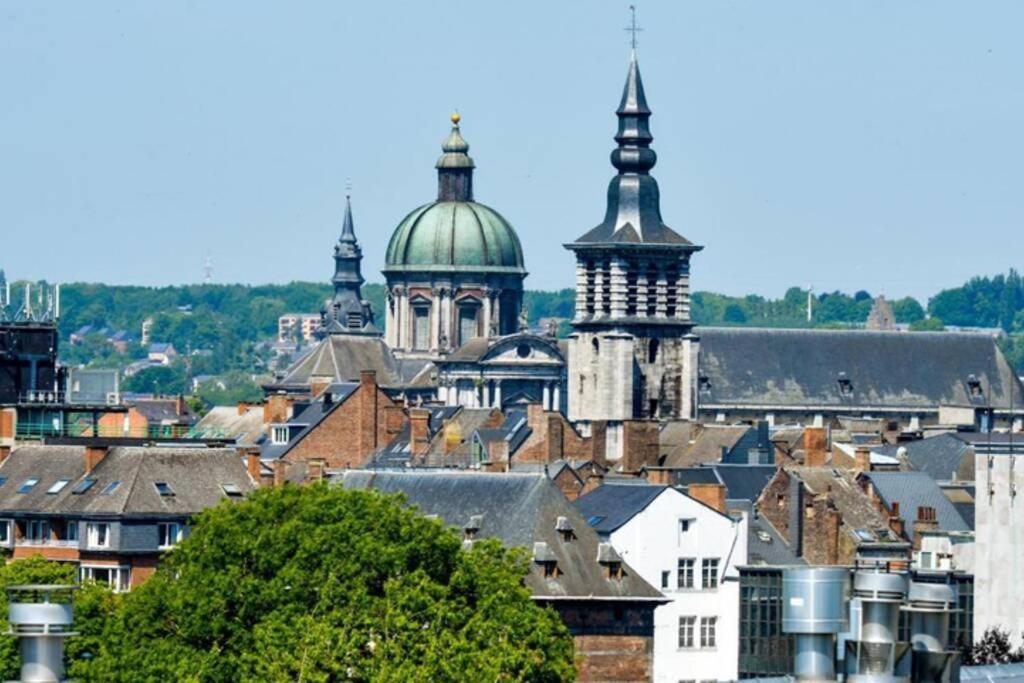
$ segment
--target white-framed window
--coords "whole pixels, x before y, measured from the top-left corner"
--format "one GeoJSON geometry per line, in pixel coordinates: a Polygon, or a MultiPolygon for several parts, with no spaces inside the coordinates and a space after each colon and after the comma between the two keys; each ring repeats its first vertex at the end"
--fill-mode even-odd
{"type": "Polygon", "coordinates": [[[680,616],[678,622],[678,646],[680,649],[693,648],[695,632],[696,620],[696,616],[680,616]]]}
{"type": "Polygon", "coordinates": [[[0,520],[0,545],[9,545],[11,538],[11,527],[12,523],[11,520],[0,520]]]}
{"type": "Polygon", "coordinates": [[[271,440],[274,445],[283,445],[288,443],[289,439],[289,430],[287,426],[273,426],[271,432],[271,440]]]}
{"type": "Polygon", "coordinates": [[[108,585],[114,592],[123,592],[128,590],[130,586],[130,567],[125,566],[103,565],[82,565],[80,568],[80,581],[94,581],[108,585]]]}
{"type": "Polygon", "coordinates": [[[28,520],[25,524],[25,531],[24,538],[26,542],[35,543],[43,543],[48,539],[49,533],[49,523],[44,520],[28,520]]]}
{"type": "Polygon", "coordinates": [[[109,547],[110,538],[109,527],[109,523],[97,522],[89,522],[87,525],[87,543],[90,547],[97,548],[105,548],[109,547]]]}
{"type": "Polygon", "coordinates": [[[67,520],[65,524],[65,540],[70,541],[78,541],[78,529],[79,525],[77,520],[67,520]]]}
{"type": "Polygon", "coordinates": [[[676,588],[681,590],[694,588],[694,580],[695,564],[696,560],[693,558],[679,558],[677,566],[677,577],[676,588]]]}
{"type": "Polygon", "coordinates": [[[702,617],[700,624],[700,648],[715,648],[717,640],[717,617],[702,617]]]}
{"type": "Polygon", "coordinates": [[[60,479],[53,484],[47,491],[48,494],[57,494],[66,487],[70,480],[66,479],[60,479]]]}
{"type": "Polygon", "coordinates": [[[702,588],[707,589],[714,589],[718,587],[719,583],[719,558],[706,558],[702,560],[702,588]]]}
{"type": "Polygon", "coordinates": [[[180,524],[175,522],[163,522],[158,524],[158,547],[163,548],[170,548],[177,544],[182,538],[182,529],[180,524]]]}

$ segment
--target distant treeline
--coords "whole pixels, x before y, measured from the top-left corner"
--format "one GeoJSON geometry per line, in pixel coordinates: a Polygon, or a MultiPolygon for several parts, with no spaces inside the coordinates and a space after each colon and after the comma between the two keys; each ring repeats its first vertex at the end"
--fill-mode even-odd
{"type": "MultiPolygon", "coordinates": [[[[317,312],[332,290],[327,284],[296,282],[280,285],[194,285],[159,287],[120,286],[74,283],[62,286],[62,316],[59,325],[63,341],[84,325],[127,331],[138,340],[144,319],[153,319],[152,340],[173,343],[179,352],[210,351],[200,365],[211,374],[251,368],[255,345],[276,335],[278,317],[289,312],[317,312]]],[[[863,325],[872,306],[873,295],[867,291],[819,293],[814,295],[812,323],[807,321],[807,290],[793,287],[777,300],[757,295],[734,297],[708,292],[694,292],[692,312],[697,324],[787,327],[827,327],[863,325]]],[[[1004,275],[974,278],[961,287],[941,291],[924,306],[911,296],[890,302],[898,322],[908,324],[917,329],[942,329],[943,325],[999,328],[1014,334],[1024,333],[1024,283],[1016,270],[1004,275]]],[[[542,318],[572,318],[574,303],[573,289],[553,291],[527,291],[523,302],[532,323],[542,318]]],[[[69,362],[94,362],[98,364],[124,364],[124,356],[109,349],[98,338],[72,349],[65,343],[62,353],[69,362]]],[[[377,313],[378,325],[383,327],[384,286],[370,283],[362,291],[377,313]]],[[[1006,347],[1018,366],[1024,365],[1024,343],[1014,338],[1006,347]]],[[[129,347],[128,356],[141,356],[141,346],[129,347]]]]}

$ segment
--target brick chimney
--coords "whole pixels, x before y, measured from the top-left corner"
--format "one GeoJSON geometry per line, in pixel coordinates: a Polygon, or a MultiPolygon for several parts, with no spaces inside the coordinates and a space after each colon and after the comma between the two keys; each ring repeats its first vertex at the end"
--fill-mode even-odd
{"type": "Polygon", "coordinates": [[[364,460],[374,452],[378,446],[379,396],[376,374],[374,370],[364,370],[360,372],[358,395],[358,418],[357,439],[358,457],[360,462],[364,460]]]}
{"type": "Polygon", "coordinates": [[[900,514],[900,506],[899,502],[893,502],[891,506],[891,510],[889,518],[889,525],[892,530],[900,536],[904,536],[905,524],[900,514]]]}
{"type": "Polygon", "coordinates": [[[690,497],[695,499],[724,514],[726,511],[726,493],[725,486],[719,483],[690,483],[687,488],[687,492],[690,497]]]}
{"type": "Polygon", "coordinates": [[[547,453],[546,462],[550,463],[562,459],[563,455],[563,422],[560,414],[556,413],[549,413],[547,421],[546,447],[547,453]]]}
{"type": "Polygon", "coordinates": [[[826,558],[827,564],[832,565],[839,564],[840,531],[842,519],[841,515],[837,509],[830,507],[826,513],[827,525],[827,535],[826,558]]]}
{"type": "Polygon", "coordinates": [[[248,453],[246,456],[246,464],[248,473],[252,480],[258,485],[260,484],[262,471],[261,461],[258,453],[248,453]]]}
{"type": "Polygon", "coordinates": [[[936,508],[927,506],[919,506],[917,509],[917,514],[913,529],[914,533],[914,544],[916,549],[920,549],[920,534],[939,530],[936,508]]]}
{"type": "Polygon", "coordinates": [[[237,413],[239,417],[245,415],[249,408],[249,403],[245,402],[239,402],[237,408],[237,413]]]}
{"type": "Polygon", "coordinates": [[[409,410],[410,434],[410,449],[413,456],[426,454],[429,447],[429,425],[430,413],[426,409],[414,408],[409,410]]]}
{"type": "Polygon", "coordinates": [[[5,408],[0,410],[0,442],[9,444],[13,444],[16,432],[17,412],[16,408],[5,408]]]}
{"type": "Polygon", "coordinates": [[[602,466],[606,466],[606,450],[607,446],[606,437],[607,425],[605,421],[595,421],[591,423],[590,438],[591,458],[594,462],[602,466]]]}
{"type": "Polygon", "coordinates": [[[657,465],[659,444],[657,422],[646,420],[623,421],[623,455],[622,468],[624,472],[637,473],[645,466],[657,465]]]}
{"type": "Polygon", "coordinates": [[[186,415],[186,404],[183,395],[179,394],[175,400],[175,409],[176,415],[180,417],[186,415]]]}
{"type": "Polygon", "coordinates": [[[91,474],[95,468],[106,456],[109,449],[105,446],[86,446],[84,456],[84,474],[87,475],[91,474]]]}
{"type": "Polygon", "coordinates": [[[662,467],[651,467],[646,469],[648,483],[654,485],[671,485],[673,482],[672,470],[662,467]]]}
{"type": "Polygon", "coordinates": [[[827,465],[828,454],[827,433],[825,428],[812,427],[808,427],[804,429],[803,439],[804,453],[804,465],[811,467],[821,467],[827,465]]]}
{"type": "Polygon", "coordinates": [[[854,464],[855,471],[860,472],[871,472],[871,449],[867,446],[858,446],[855,451],[854,464]]]}
{"type": "Polygon", "coordinates": [[[12,448],[10,445],[0,445],[0,464],[2,464],[9,456],[11,452],[12,448]]]}
{"type": "Polygon", "coordinates": [[[273,477],[273,483],[274,487],[279,487],[283,486],[286,480],[286,470],[287,464],[283,459],[279,459],[272,462],[273,477]]]}
{"type": "Polygon", "coordinates": [[[283,392],[281,392],[267,396],[264,412],[264,424],[277,423],[286,423],[290,418],[291,409],[293,404],[293,399],[283,392]]]}

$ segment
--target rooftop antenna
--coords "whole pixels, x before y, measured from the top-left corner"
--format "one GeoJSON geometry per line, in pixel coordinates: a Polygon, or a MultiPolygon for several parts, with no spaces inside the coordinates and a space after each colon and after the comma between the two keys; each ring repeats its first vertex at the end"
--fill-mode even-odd
{"type": "Polygon", "coordinates": [[[213,280],[213,262],[210,254],[208,251],[203,266],[203,284],[211,284],[213,280]]]}
{"type": "Polygon", "coordinates": [[[629,8],[631,15],[631,21],[630,26],[626,27],[624,30],[630,33],[630,43],[633,50],[637,48],[638,43],[637,34],[643,31],[643,29],[637,25],[637,11],[635,5],[631,4],[629,8]]]}
{"type": "Polygon", "coordinates": [[[806,313],[807,317],[807,322],[810,323],[813,321],[813,285],[809,285],[808,289],[807,300],[807,309],[806,313]]]}

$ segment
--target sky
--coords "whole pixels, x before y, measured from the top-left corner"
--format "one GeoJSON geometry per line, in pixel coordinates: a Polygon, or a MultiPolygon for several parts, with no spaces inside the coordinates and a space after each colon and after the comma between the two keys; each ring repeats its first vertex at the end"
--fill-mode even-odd
{"type": "MultiPolygon", "coordinates": [[[[455,108],[476,163],[475,198],[499,210],[516,228],[524,247],[530,289],[572,287],[573,259],[562,247],[602,220],[618,102],[629,56],[628,3],[591,0],[491,2],[200,1],[153,2],[0,0],[0,264],[11,278],[159,285],[200,282],[208,255],[216,282],[326,281],[334,270],[330,252],[341,227],[348,178],[367,280],[379,281],[387,240],[403,215],[436,196],[434,167],[455,108]]],[[[1023,3],[1018,1],[868,0],[646,0],[638,3],[639,58],[649,103],[665,223],[706,249],[693,257],[692,280],[695,289],[779,297],[790,285],[922,298],[972,277],[1020,268],[1024,202],[1021,167],[1024,156],[1023,3]]]]}

